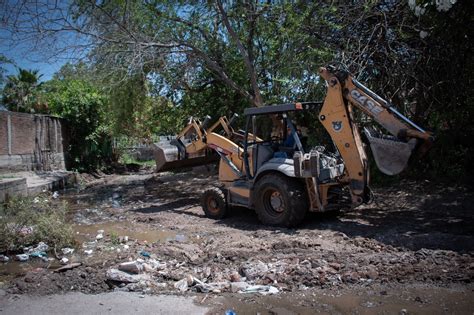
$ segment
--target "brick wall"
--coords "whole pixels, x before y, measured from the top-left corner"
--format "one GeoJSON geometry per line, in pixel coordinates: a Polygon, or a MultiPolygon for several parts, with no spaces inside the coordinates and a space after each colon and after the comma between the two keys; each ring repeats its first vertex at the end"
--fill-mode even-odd
{"type": "Polygon", "coordinates": [[[6,172],[22,170],[36,170],[40,171],[61,170],[65,170],[63,143],[63,127],[60,119],[55,117],[3,111],[0,114],[0,172],[6,172]]]}

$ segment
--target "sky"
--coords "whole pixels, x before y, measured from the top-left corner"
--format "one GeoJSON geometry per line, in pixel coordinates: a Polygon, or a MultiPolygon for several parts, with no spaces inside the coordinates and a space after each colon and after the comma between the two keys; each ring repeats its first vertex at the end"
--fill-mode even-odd
{"type": "MultiPolygon", "coordinates": [[[[10,60],[14,62],[14,65],[10,64],[6,64],[4,67],[7,71],[6,76],[11,74],[16,75],[18,71],[17,71],[16,67],[31,70],[39,70],[39,73],[42,74],[41,81],[46,81],[51,79],[54,73],[58,71],[64,64],[72,60],[67,59],[65,55],[51,60],[48,60],[38,52],[34,52],[32,48],[26,43],[12,47],[7,44],[3,39],[0,43],[0,53],[10,60]]],[[[8,37],[8,33],[0,30],[0,38],[4,39],[8,37]]]]}

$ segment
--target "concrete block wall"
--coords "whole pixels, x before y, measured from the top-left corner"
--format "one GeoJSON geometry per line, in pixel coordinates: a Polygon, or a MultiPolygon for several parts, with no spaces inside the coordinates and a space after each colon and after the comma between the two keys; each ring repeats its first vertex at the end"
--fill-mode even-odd
{"type": "Polygon", "coordinates": [[[55,117],[43,115],[34,115],[14,112],[2,111],[0,114],[0,173],[5,173],[17,171],[40,171],[63,170],[65,169],[63,141],[63,128],[61,119],[55,117]]]}
{"type": "Polygon", "coordinates": [[[27,182],[26,178],[0,178],[0,203],[14,196],[24,196],[28,195],[27,182]]]}

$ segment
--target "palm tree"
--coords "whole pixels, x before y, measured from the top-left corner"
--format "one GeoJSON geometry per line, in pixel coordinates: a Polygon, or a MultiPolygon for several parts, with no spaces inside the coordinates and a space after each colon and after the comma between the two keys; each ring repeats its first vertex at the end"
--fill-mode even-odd
{"type": "Polygon", "coordinates": [[[4,103],[11,110],[16,109],[16,111],[30,111],[34,102],[35,93],[40,85],[39,81],[42,75],[39,74],[39,70],[29,70],[18,68],[18,75],[11,75],[7,77],[6,83],[3,92],[3,99],[4,103]]]}

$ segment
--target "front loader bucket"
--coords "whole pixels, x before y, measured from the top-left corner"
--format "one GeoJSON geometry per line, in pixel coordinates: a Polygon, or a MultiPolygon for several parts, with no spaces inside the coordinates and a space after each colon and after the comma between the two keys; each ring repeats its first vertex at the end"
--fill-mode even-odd
{"type": "Polygon", "coordinates": [[[190,156],[185,154],[185,145],[176,139],[169,141],[164,141],[153,144],[154,155],[156,163],[156,171],[159,172],[177,170],[186,167],[191,167],[209,164],[219,160],[219,156],[215,153],[209,150],[205,150],[201,153],[190,156]]]}
{"type": "Polygon", "coordinates": [[[369,141],[373,156],[380,171],[388,175],[394,175],[398,174],[404,170],[416,144],[416,140],[414,139],[406,143],[396,140],[396,138],[389,136],[382,136],[377,134],[372,130],[365,128],[364,131],[369,141]]]}

